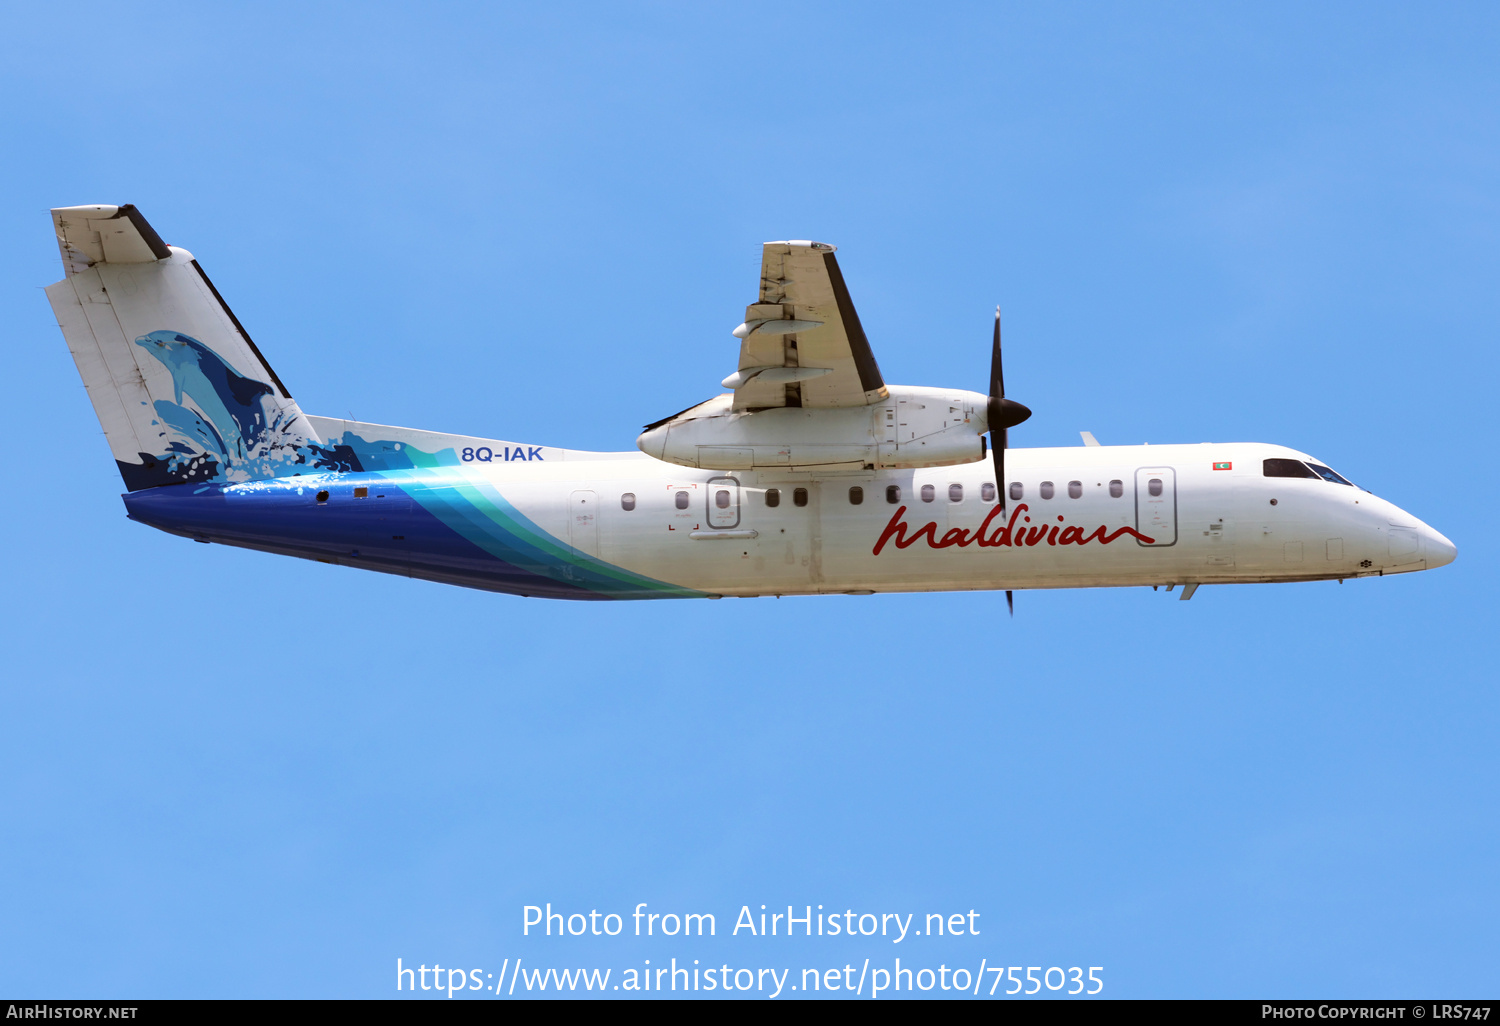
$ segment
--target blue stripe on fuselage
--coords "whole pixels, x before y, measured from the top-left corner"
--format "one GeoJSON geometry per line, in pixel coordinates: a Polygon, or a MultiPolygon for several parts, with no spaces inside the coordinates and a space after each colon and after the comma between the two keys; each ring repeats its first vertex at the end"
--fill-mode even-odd
{"type": "Polygon", "coordinates": [[[580,599],[690,597],[699,593],[637,575],[580,552],[543,531],[487,486],[480,495],[472,479],[443,470],[313,475],[232,485],[169,485],[124,495],[130,518],[165,531],[205,540],[520,595],[580,599]],[[356,487],[369,489],[366,497],[354,498],[356,487]],[[319,492],[329,493],[326,502],[317,502],[319,492]]]}

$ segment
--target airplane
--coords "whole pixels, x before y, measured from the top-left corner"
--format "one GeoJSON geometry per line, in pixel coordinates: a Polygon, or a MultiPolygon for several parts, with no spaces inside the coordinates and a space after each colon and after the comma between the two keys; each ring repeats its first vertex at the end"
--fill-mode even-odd
{"type": "Polygon", "coordinates": [[[721,394],[644,427],[634,452],[594,452],[305,415],[190,251],[167,245],[133,205],[87,205],[51,210],[66,277],[45,289],[124,480],[128,518],[182,537],[521,596],[578,599],[703,598],[989,590],[1021,589],[1142,586],[1181,590],[1185,601],[1203,584],[1337,580],[1413,572],[1453,561],[1456,547],[1438,531],[1303,452],[1262,442],[1105,446],[1083,431],[1081,447],[1010,448],[1009,434],[1031,411],[1005,394],[999,312],[993,327],[989,392],[889,385],[883,379],[831,246],[809,240],[764,243],[756,298],[735,329],[740,357],[721,394]]]}

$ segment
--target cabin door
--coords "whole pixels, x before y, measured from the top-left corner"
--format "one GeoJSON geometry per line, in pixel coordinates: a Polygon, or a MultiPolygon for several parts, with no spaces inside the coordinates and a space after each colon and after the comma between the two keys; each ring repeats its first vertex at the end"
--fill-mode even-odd
{"type": "Polygon", "coordinates": [[[711,529],[730,529],[738,527],[740,522],[740,486],[737,479],[730,477],[717,477],[709,480],[706,491],[707,507],[707,523],[711,529]]]}
{"type": "Polygon", "coordinates": [[[1177,539],[1177,513],[1175,471],[1169,467],[1139,468],[1136,473],[1136,530],[1153,541],[1138,541],[1139,546],[1164,547],[1174,545],[1177,539]]]}

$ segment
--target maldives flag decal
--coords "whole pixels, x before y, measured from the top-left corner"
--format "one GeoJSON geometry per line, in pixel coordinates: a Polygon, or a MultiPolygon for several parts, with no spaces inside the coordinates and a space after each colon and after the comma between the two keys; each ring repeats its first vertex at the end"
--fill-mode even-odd
{"type": "Polygon", "coordinates": [[[1232,462],[1217,462],[1213,464],[1213,470],[1217,471],[1224,470],[1232,470],[1232,462]]]}

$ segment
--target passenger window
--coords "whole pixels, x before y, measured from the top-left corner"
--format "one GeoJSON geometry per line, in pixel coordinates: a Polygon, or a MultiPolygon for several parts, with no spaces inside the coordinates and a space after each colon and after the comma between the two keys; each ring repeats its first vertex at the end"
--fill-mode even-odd
{"type": "Polygon", "coordinates": [[[852,505],[858,505],[862,504],[864,495],[862,487],[858,486],[852,486],[849,490],[849,500],[852,505]]]}
{"type": "Polygon", "coordinates": [[[368,487],[356,487],[354,490],[354,498],[368,498],[368,487]]]}
{"type": "Polygon", "coordinates": [[[889,485],[886,489],[886,499],[889,504],[898,504],[901,500],[901,488],[896,485],[889,485]]]}
{"type": "Polygon", "coordinates": [[[996,495],[996,489],[993,483],[986,482],[981,484],[981,501],[986,503],[995,501],[996,495]]]}
{"type": "Polygon", "coordinates": [[[1160,496],[1163,492],[1163,484],[1161,479],[1157,478],[1151,478],[1148,483],[1148,493],[1152,496],[1160,496]]]}
{"type": "Polygon", "coordinates": [[[956,503],[963,501],[963,485],[958,483],[954,483],[949,485],[948,494],[949,502],[956,503]]]}
{"type": "Polygon", "coordinates": [[[319,491],[316,495],[316,502],[321,504],[327,502],[329,498],[329,492],[325,490],[323,491],[319,491]]]}
{"type": "Polygon", "coordinates": [[[1123,494],[1123,484],[1121,480],[1116,479],[1109,482],[1109,495],[1114,498],[1120,498],[1123,494]]]}
{"type": "Polygon", "coordinates": [[[929,484],[921,486],[920,493],[922,501],[928,503],[933,502],[935,498],[935,487],[929,484]]]}
{"type": "Polygon", "coordinates": [[[1009,495],[1011,500],[1019,500],[1023,498],[1024,490],[1022,482],[1012,482],[1009,486],[1009,495]]]}
{"type": "Polygon", "coordinates": [[[808,489],[799,487],[794,489],[793,496],[794,505],[798,507],[805,507],[808,503],[808,489]]]}
{"type": "Polygon", "coordinates": [[[1307,465],[1295,459],[1279,458],[1271,458],[1263,460],[1263,476],[1268,477],[1318,479],[1318,475],[1311,470],[1307,465]]]}
{"type": "Polygon", "coordinates": [[[630,511],[634,510],[636,506],[636,495],[628,492],[621,495],[621,506],[623,510],[630,511]]]}
{"type": "Polygon", "coordinates": [[[675,505],[677,509],[682,510],[688,509],[690,500],[688,491],[677,491],[675,495],[675,505]]]}
{"type": "Polygon", "coordinates": [[[1082,485],[1080,481],[1070,481],[1068,484],[1068,494],[1070,498],[1077,499],[1081,497],[1082,493],[1082,485]]]}
{"type": "Polygon", "coordinates": [[[780,491],[776,488],[769,488],[765,494],[765,503],[768,508],[775,508],[779,506],[780,498],[780,491]]]}
{"type": "Polygon", "coordinates": [[[1040,498],[1047,500],[1053,499],[1054,494],[1054,484],[1050,481],[1043,481],[1040,485],[1040,498]]]}
{"type": "Polygon", "coordinates": [[[728,490],[722,489],[715,492],[715,505],[720,509],[727,509],[730,505],[731,496],[728,490]]]}

